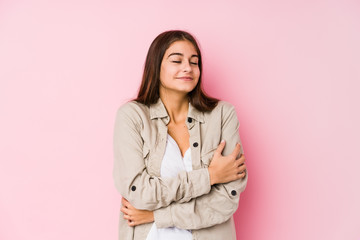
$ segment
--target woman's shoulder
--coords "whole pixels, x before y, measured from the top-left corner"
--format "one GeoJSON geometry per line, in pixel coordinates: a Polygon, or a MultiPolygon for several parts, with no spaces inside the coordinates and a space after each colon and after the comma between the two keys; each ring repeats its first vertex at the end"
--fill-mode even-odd
{"type": "Polygon", "coordinates": [[[222,120],[220,121],[225,121],[230,118],[237,117],[235,106],[229,102],[223,100],[219,100],[219,101],[215,108],[209,112],[205,112],[204,115],[205,119],[206,119],[209,121],[217,121],[214,119],[222,120]]]}
{"type": "Polygon", "coordinates": [[[218,114],[225,115],[229,114],[233,112],[236,112],[235,107],[233,104],[227,101],[223,100],[219,100],[217,106],[212,110],[210,114],[218,114]]]}
{"type": "Polygon", "coordinates": [[[236,110],[235,106],[231,103],[223,100],[220,100],[217,105],[210,113],[206,114],[205,115],[205,122],[223,122],[221,123],[231,122],[235,124],[238,124],[238,119],[236,110]]]}
{"type": "Polygon", "coordinates": [[[223,109],[229,109],[234,108],[234,105],[231,103],[227,101],[223,100],[219,100],[217,107],[219,107],[223,109]]]}
{"type": "Polygon", "coordinates": [[[134,100],[131,100],[119,106],[117,110],[117,115],[120,116],[125,116],[129,118],[136,119],[141,119],[144,114],[147,115],[149,112],[149,107],[145,105],[134,100]]]}

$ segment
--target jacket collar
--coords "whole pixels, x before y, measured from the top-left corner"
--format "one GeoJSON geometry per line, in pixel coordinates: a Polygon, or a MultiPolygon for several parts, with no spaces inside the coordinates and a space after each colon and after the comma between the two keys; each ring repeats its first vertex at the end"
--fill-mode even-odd
{"type": "MultiPolygon", "coordinates": [[[[160,118],[167,118],[166,125],[170,120],[170,119],[166,109],[160,97],[159,97],[156,103],[150,105],[150,117],[151,119],[160,118]]],[[[204,113],[198,110],[189,102],[188,114],[187,117],[189,117],[203,123],[204,121],[204,113]]]]}

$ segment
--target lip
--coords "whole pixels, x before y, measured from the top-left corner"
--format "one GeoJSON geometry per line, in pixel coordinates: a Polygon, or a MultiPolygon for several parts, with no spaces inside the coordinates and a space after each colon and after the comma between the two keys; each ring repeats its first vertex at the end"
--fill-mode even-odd
{"type": "Polygon", "coordinates": [[[194,79],[191,77],[180,77],[177,79],[185,80],[186,81],[190,81],[194,79]]]}

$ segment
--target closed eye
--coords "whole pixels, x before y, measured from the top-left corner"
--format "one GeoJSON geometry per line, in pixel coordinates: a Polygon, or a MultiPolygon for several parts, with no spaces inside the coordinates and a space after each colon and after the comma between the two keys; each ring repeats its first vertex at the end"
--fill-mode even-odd
{"type": "MultiPolygon", "coordinates": [[[[198,63],[194,62],[190,62],[190,64],[194,65],[198,65],[198,63]]],[[[181,61],[171,61],[174,63],[181,63],[181,61]]]]}

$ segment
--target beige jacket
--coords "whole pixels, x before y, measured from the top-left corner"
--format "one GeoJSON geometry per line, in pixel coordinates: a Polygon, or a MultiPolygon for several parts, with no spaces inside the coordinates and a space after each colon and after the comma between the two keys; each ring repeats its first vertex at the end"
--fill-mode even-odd
{"type": "MultiPolygon", "coordinates": [[[[218,145],[223,138],[227,141],[222,154],[227,155],[233,151],[236,144],[240,139],[238,130],[239,124],[235,109],[232,105],[224,101],[220,101],[217,106],[210,112],[205,113],[197,110],[189,102],[188,116],[186,124],[190,135],[191,154],[193,171],[179,173],[176,178],[168,179],[161,179],[160,174],[161,162],[166,148],[167,128],[170,118],[160,98],[158,102],[148,107],[134,101],[126,103],[119,108],[117,112],[114,133],[114,162],[113,175],[116,187],[120,194],[130,202],[135,208],[154,211],[155,224],[158,228],[175,227],[192,230],[193,240],[231,240],[236,239],[234,222],[232,216],[237,209],[241,192],[245,191],[248,175],[243,179],[224,184],[218,184],[211,186],[208,169],[209,164],[218,145]]],[[[119,240],[145,240],[153,223],[140,225],[135,227],[129,227],[123,217],[120,211],[119,226],[119,240]]]]}

